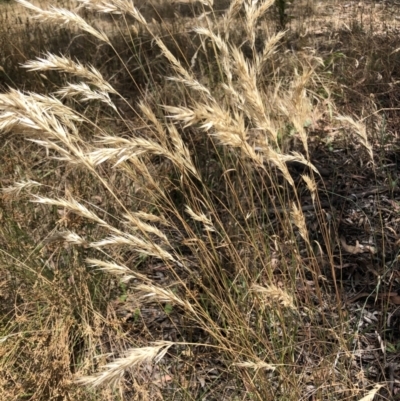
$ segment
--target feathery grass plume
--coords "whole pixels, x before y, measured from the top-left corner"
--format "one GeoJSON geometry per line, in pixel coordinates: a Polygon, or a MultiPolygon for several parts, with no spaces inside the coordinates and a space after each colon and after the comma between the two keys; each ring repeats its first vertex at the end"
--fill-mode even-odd
{"type": "Polygon", "coordinates": [[[221,87],[224,91],[224,93],[228,96],[231,103],[239,110],[240,110],[244,109],[246,101],[242,94],[237,91],[233,84],[228,84],[222,83],[221,87]]]}
{"type": "Polygon", "coordinates": [[[174,305],[177,305],[190,312],[195,314],[196,312],[192,305],[187,301],[180,298],[170,290],[161,288],[154,285],[141,284],[135,287],[135,288],[141,301],[155,302],[166,303],[170,303],[174,305]]]}
{"type": "Polygon", "coordinates": [[[147,25],[147,22],[143,16],[139,11],[133,4],[133,1],[125,0],[114,0],[110,1],[98,0],[78,0],[79,3],[81,3],[81,7],[83,7],[89,10],[107,14],[123,15],[127,14],[133,17],[135,20],[144,25],[147,25]]]}
{"type": "MultiPolygon", "coordinates": [[[[9,132],[18,133],[16,132],[43,133],[48,137],[58,139],[69,146],[78,141],[78,130],[75,124],[84,120],[71,109],[64,105],[57,99],[51,96],[46,96],[33,93],[23,93],[17,90],[10,89],[8,93],[0,94],[0,130],[5,133],[9,132]]],[[[68,159],[72,159],[62,147],[56,145],[53,140],[46,140],[42,138],[41,146],[55,149],[68,159]]]]}
{"type": "Polygon", "coordinates": [[[148,195],[152,198],[156,197],[165,199],[165,191],[163,186],[154,178],[155,174],[150,170],[150,166],[143,160],[139,158],[129,159],[132,167],[129,171],[129,175],[132,181],[136,186],[136,191],[146,190],[148,195]]]}
{"type": "MultiPolygon", "coordinates": [[[[108,161],[116,159],[115,162],[114,167],[131,159],[139,157],[147,153],[150,153],[154,155],[167,156],[167,150],[165,149],[158,143],[141,138],[134,138],[128,139],[116,137],[105,137],[100,141],[109,145],[121,145],[118,147],[98,148],[86,154],[86,156],[92,165],[95,166],[102,164],[108,161]]],[[[172,159],[171,154],[168,154],[172,159]]]]}
{"type": "Polygon", "coordinates": [[[256,68],[250,64],[246,60],[242,51],[233,46],[231,51],[234,69],[238,77],[238,82],[241,88],[241,92],[246,102],[244,109],[244,111],[254,124],[256,128],[264,130],[274,145],[277,145],[277,130],[272,119],[269,116],[265,108],[266,101],[261,94],[257,86],[257,77],[256,68]]]}
{"type": "Polygon", "coordinates": [[[317,191],[317,185],[314,179],[312,179],[309,175],[303,174],[305,175],[301,175],[302,178],[306,184],[308,189],[309,190],[311,194],[312,201],[314,204],[315,200],[317,191]]]}
{"type": "Polygon", "coordinates": [[[280,156],[284,162],[295,162],[300,163],[308,167],[315,172],[315,173],[319,175],[319,172],[317,168],[299,152],[292,151],[290,155],[286,154],[280,156]]]}
{"type": "MultiPolygon", "coordinates": [[[[206,117],[203,109],[202,115],[199,110],[196,106],[202,107],[202,104],[194,104],[193,110],[189,108],[181,106],[179,107],[164,105],[161,107],[171,114],[166,117],[177,120],[185,124],[185,128],[192,126],[198,123],[203,121],[206,117]]],[[[212,124],[208,127],[210,128],[215,124],[212,124]]]]}
{"type": "MultiPolygon", "coordinates": [[[[170,124],[166,127],[169,134],[169,138],[173,145],[176,152],[181,156],[181,160],[180,160],[187,170],[191,172],[194,176],[198,178],[199,176],[195,166],[194,165],[191,158],[190,153],[187,147],[184,143],[175,126],[170,124]]],[[[145,116],[154,126],[158,134],[158,137],[164,149],[168,146],[168,137],[164,128],[151,109],[146,105],[142,102],[140,102],[139,107],[145,116]]]]}
{"type": "Polygon", "coordinates": [[[52,149],[59,153],[58,160],[64,160],[74,163],[86,163],[81,147],[87,145],[78,137],[78,130],[74,124],[72,119],[68,120],[68,107],[65,107],[66,114],[62,116],[62,108],[56,109],[53,107],[55,103],[53,98],[49,103],[51,105],[46,108],[44,104],[44,99],[41,103],[37,101],[37,96],[33,96],[16,91],[11,91],[5,94],[0,94],[0,107],[4,107],[5,111],[0,114],[0,122],[4,120],[4,112],[6,116],[14,115],[5,126],[5,129],[9,131],[27,133],[34,136],[40,136],[40,139],[28,139],[31,141],[43,147],[47,150],[52,149]]]}
{"type": "Polygon", "coordinates": [[[71,109],[63,104],[57,99],[53,97],[41,95],[34,93],[22,93],[20,90],[10,89],[8,93],[0,94],[0,107],[2,107],[3,111],[14,112],[19,116],[21,121],[24,122],[24,118],[31,107],[33,109],[31,115],[35,115],[38,120],[45,126],[45,120],[39,116],[38,110],[47,115],[56,116],[60,118],[66,115],[68,119],[79,121],[83,120],[71,109]]]}
{"type": "Polygon", "coordinates": [[[231,59],[229,49],[227,43],[223,40],[219,34],[216,34],[209,29],[205,27],[197,27],[192,30],[198,34],[210,38],[215,45],[216,45],[220,52],[220,56],[219,57],[225,74],[228,80],[228,86],[232,88],[232,82],[231,59]]]}
{"type": "Polygon", "coordinates": [[[168,124],[167,127],[170,139],[174,147],[175,152],[180,155],[180,160],[185,169],[191,173],[194,177],[199,178],[200,176],[193,162],[188,148],[183,141],[181,136],[174,125],[168,124]]]}
{"type": "Polygon", "coordinates": [[[272,284],[265,286],[261,286],[257,284],[253,284],[251,287],[251,291],[265,296],[263,299],[266,304],[268,304],[272,301],[280,303],[283,306],[290,309],[297,310],[293,302],[293,298],[285,291],[272,284]]]}
{"type": "Polygon", "coordinates": [[[152,256],[165,261],[170,261],[175,263],[179,263],[171,254],[155,243],[149,242],[135,236],[125,233],[120,234],[122,235],[112,235],[102,240],[95,242],[90,243],[89,246],[93,248],[100,249],[104,247],[113,246],[129,246],[133,248],[136,252],[141,253],[148,256],[152,256]]]}
{"type": "Polygon", "coordinates": [[[99,386],[108,384],[114,387],[119,384],[122,379],[125,372],[126,371],[133,368],[139,368],[141,365],[151,363],[159,363],[173,343],[164,341],[157,341],[153,346],[129,349],[129,350],[125,352],[125,356],[117,359],[114,361],[109,363],[103,367],[103,371],[91,376],[84,376],[76,379],[77,383],[94,388],[99,386]]]}
{"type": "Polygon", "coordinates": [[[275,0],[265,0],[260,3],[257,8],[258,1],[245,2],[244,5],[246,20],[246,30],[249,42],[251,47],[254,48],[255,40],[256,24],[258,19],[263,16],[268,9],[274,4],[275,0]]]}
{"type": "Polygon", "coordinates": [[[282,102],[279,102],[282,111],[284,111],[288,118],[292,123],[299,136],[305,150],[306,154],[308,154],[308,139],[305,124],[310,122],[312,111],[312,105],[310,100],[307,95],[307,92],[305,88],[307,83],[315,71],[310,68],[305,68],[301,76],[295,69],[295,78],[291,83],[291,89],[282,96],[282,102]]]}
{"type": "Polygon", "coordinates": [[[164,241],[165,244],[169,244],[168,238],[166,236],[163,232],[156,227],[150,224],[144,222],[139,219],[132,214],[125,214],[124,216],[126,220],[125,222],[129,227],[130,228],[134,230],[138,230],[146,234],[153,234],[157,236],[164,241]]]}
{"type": "Polygon", "coordinates": [[[137,212],[133,212],[132,214],[136,217],[142,220],[146,220],[150,222],[156,222],[165,225],[169,225],[169,224],[163,216],[157,216],[153,214],[148,213],[141,211],[137,212]]]}
{"type": "Polygon", "coordinates": [[[92,90],[86,83],[80,82],[82,83],[75,84],[69,83],[54,93],[62,98],[66,98],[66,97],[70,98],[79,96],[81,101],[85,102],[93,100],[98,100],[106,104],[112,108],[117,111],[115,104],[111,100],[108,94],[109,93],[92,90]]]}
{"type": "Polygon", "coordinates": [[[214,0],[171,0],[171,2],[173,5],[178,4],[188,4],[192,5],[196,3],[198,3],[202,4],[206,6],[212,7],[213,5],[214,0]]]}
{"type": "Polygon", "coordinates": [[[185,208],[186,212],[190,215],[193,220],[203,223],[205,232],[206,231],[214,232],[216,231],[214,226],[211,220],[203,213],[199,214],[194,212],[187,204],[185,208]]]}
{"type": "Polygon", "coordinates": [[[286,33],[286,31],[281,31],[268,38],[265,42],[263,50],[261,54],[260,53],[256,54],[254,60],[255,72],[258,78],[262,74],[263,70],[265,64],[269,59],[276,51],[279,43],[283,37],[286,33]]]}
{"type": "Polygon", "coordinates": [[[87,246],[88,244],[89,243],[77,234],[73,232],[69,231],[65,231],[63,232],[58,232],[53,234],[46,238],[43,242],[46,244],[48,244],[56,242],[62,242],[67,244],[83,246],[87,246]]]}
{"type": "Polygon", "coordinates": [[[348,116],[340,116],[336,117],[337,120],[347,124],[347,125],[351,127],[356,134],[360,140],[360,142],[366,149],[373,164],[374,162],[373,153],[373,149],[368,139],[366,128],[365,124],[360,121],[355,121],[352,117],[348,116]]]}
{"type": "Polygon", "coordinates": [[[4,188],[1,189],[1,190],[7,198],[15,199],[20,195],[22,191],[30,191],[32,188],[37,187],[43,185],[33,180],[25,180],[27,181],[22,181],[14,183],[14,185],[4,188]]]}
{"type": "Polygon", "coordinates": [[[211,105],[202,103],[195,103],[193,110],[187,108],[181,107],[163,106],[163,108],[171,114],[167,117],[183,122],[186,127],[201,123],[201,128],[207,132],[214,128],[209,135],[216,138],[222,145],[241,150],[245,156],[250,158],[258,167],[263,167],[263,160],[247,142],[248,131],[245,127],[244,116],[238,113],[231,114],[228,110],[224,110],[218,103],[212,103],[211,105]]]}
{"type": "Polygon", "coordinates": [[[24,93],[16,89],[10,88],[7,94],[4,94],[1,99],[2,105],[10,109],[16,108],[20,108],[19,104],[26,101],[27,97],[36,103],[40,104],[43,111],[52,113],[60,118],[65,117],[64,123],[71,120],[79,122],[84,120],[72,109],[65,105],[58,99],[52,96],[38,94],[33,92],[26,92],[24,93]]]}
{"type": "Polygon", "coordinates": [[[57,8],[51,5],[49,10],[44,10],[25,0],[15,0],[19,3],[26,8],[32,10],[36,13],[35,18],[40,19],[42,22],[47,21],[63,25],[68,24],[75,26],[80,29],[92,35],[105,43],[110,44],[110,42],[107,36],[104,32],[97,30],[91,26],[81,17],[75,13],[67,9],[57,8]]]}
{"type": "Polygon", "coordinates": [[[255,370],[264,369],[272,371],[276,370],[276,366],[272,365],[262,361],[254,362],[246,361],[248,362],[242,362],[234,363],[231,365],[238,367],[246,368],[255,370]]]}
{"type": "Polygon", "coordinates": [[[230,3],[228,10],[224,13],[223,20],[223,26],[225,41],[228,41],[229,39],[230,34],[232,25],[234,22],[235,18],[240,11],[242,7],[245,0],[231,0],[230,3]]]}
{"type": "Polygon", "coordinates": [[[209,99],[213,99],[213,97],[208,89],[193,77],[181,64],[176,58],[168,49],[163,42],[159,37],[153,37],[154,41],[156,42],[162,53],[167,59],[170,62],[176,73],[180,75],[180,77],[168,77],[169,80],[180,82],[186,86],[197,91],[205,94],[209,99]]]}
{"type": "MultiPolygon", "coordinates": [[[[89,243],[86,246],[99,249],[103,247],[112,245],[117,246],[126,245],[135,247],[137,251],[146,255],[153,256],[165,260],[174,261],[175,263],[179,263],[171,254],[164,250],[158,245],[134,236],[123,232],[107,223],[80,203],[73,199],[68,201],[64,199],[56,199],[46,198],[36,195],[32,202],[40,203],[54,206],[63,207],[81,216],[94,221],[101,226],[115,233],[115,234],[103,240],[89,243]]],[[[149,228],[152,233],[156,233],[166,240],[166,245],[169,245],[168,239],[154,227],[143,223],[141,229],[149,228]]]]}
{"type": "Polygon", "coordinates": [[[280,154],[266,144],[265,145],[256,147],[255,150],[259,152],[265,156],[267,162],[272,164],[276,166],[281,172],[286,180],[290,185],[294,187],[295,185],[294,181],[288,169],[286,162],[286,157],[289,155],[284,155],[280,154]]]}
{"type": "Polygon", "coordinates": [[[145,282],[151,282],[151,280],[146,276],[137,272],[133,271],[126,266],[107,261],[89,258],[85,261],[92,267],[99,267],[99,270],[112,274],[116,276],[122,276],[121,281],[126,283],[132,279],[137,279],[141,280],[145,282]]]}
{"type": "Polygon", "coordinates": [[[57,199],[47,198],[40,196],[35,196],[32,202],[50,205],[64,208],[77,214],[83,217],[93,221],[97,223],[101,226],[115,231],[116,229],[108,224],[108,223],[100,218],[94,213],[92,212],[83,205],[77,201],[73,199],[69,200],[63,199],[57,199]]]}
{"type": "Polygon", "coordinates": [[[306,243],[309,244],[309,238],[303,211],[297,207],[295,203],[293,201],[292,205],[292,209],[290,213],[294,223],[299,230],[300,234],[306,243]]]}
{"type": "MultiPolygon", "coordinates": [[[[48,156],[50,160],[50,158],[62,161],[66,161],[72,164],[81,164],[83,160],[83,162],[87,165],[85,158],[84,160],[84,155],[79,147],[73,146],[67,142],[69,148],[65,149],[54,141],[54,139],[50,138],[42,140],[34,139],[27,139],[27,140],[45,148],[48,156]],[[49,150],[55,150],[61,156],[50,156],[49,150]]],[[[56,139],[60,139],[57,136],[56,139]]]]}
{"type": "Polygon", "coordinates": [[[74,124],[74,121],[79,122],[83,120],[74,111],[53,97],[41,95],[34,93],[23,93],[18,90],[10,89],[8,93],[0,94],[0,128],[7,132],[14,128],[16,129],[41,131],[68,142],[71,141],[78,131],[74,124]],[[69,129],[72,134],[68,134],[65,127],[69,129]]]}
{"type": "Polygon", "coordinates": [[[164,146],[167,142],[167,138],[165,130],[163,126],[157,117],[152,109],[146,104],[142,101],[138,101],[138,106],[142,113],[151,123],[154,127],[158,135],[158,139],[163,145],[164,146]]]}
{"type": "Polygon", "coordinates": [[[4,132],[5,133],[11,132],[15,127],[17,127],[20,120],[20,115],[17,113],[13,111],[4,111],[0,109],[0,131],[4,132]]]}
{"type": "Polygon", "coordinates": [[[94,166],[101,164],[112,159],[116,159],[115,162],[114,167],[128,160],[136,158],[145,154],[149,154],[166,157],[169,160],[182,172],[188,172],[197,176],[197,172],[191,161],[189,152],[183,147],[178,148],[179,152],[171,152],[164,146],[158,143],[142,138],[133,138],[127,139],[119,137],[109,136],[104,136],[97,142],[107,145],[112,145],[118,147],[106,148],[99,148],[87,153],[85,156],[90,163],[94,166]]]}
{"type": "Polygon", "coordinates": [[[99,71],[92,65],[85,66],[77,62],[76,62],[65,56],[57,56],[48,52],[45,58],[36,57],[36,60],[31,60],[23,64],[22,67],[28,69],[28,71],[45,71],[52,70],[64,72],[71,74],[77,77],[83,78],[93,85],[99,88],[101,91],[114,94],[118,94],[118,92],[107,82],[99,71]]]}

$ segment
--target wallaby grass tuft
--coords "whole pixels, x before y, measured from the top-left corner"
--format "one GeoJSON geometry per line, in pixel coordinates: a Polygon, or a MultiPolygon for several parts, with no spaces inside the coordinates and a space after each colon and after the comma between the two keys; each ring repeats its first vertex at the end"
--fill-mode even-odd
{"type": "MultiPolygon", "coordinates": [[[[373,151],[363,124],[336,111],[327,83],[324,61],[311,53],[297,54],[283,49],[284,32],[268,28],[268,13],[276,6],[273,1],[199,2],[177,8],[181,15],[175,15],[176,2],[149,2],[139,8],[129,0],[98,1],[80,0],[73,11],[52,7],[45,9],[21,0],[18,2],[34,12],[43,25],[35,25],[33,35],[53,32],[51,26],[58,26],[54,40],[42,47],[12,59],[25,67],[17,70],[27,82],[21,88],[16,66],[8,67],[3,87],[12,86],[0,94],[0,129],[4,145],[0,158],[5,161],[11,148],[13,156],[3,181],[0,271],[1,329],[0,395],[5,399],[174,400],[218,399],[228,400],[317,399],[359,399],[370,383],[354,360],[357,337],[343,304],[332,255],[337,242],[334,221],[323,209],[319,196],[325,190],[319,169],[312,163],[312,129],[325,117],[333,125],[339,121],[349,123],[368,160],[373,160],[373,151]],[[301,198],[307,193],[316,212],[320,237],[311,238],[301,198]],[[296,178],[289,166],[301,166],[302,174],[296,178]]],[[[280,25],[287,21],[280,14],[280,25]]]]}

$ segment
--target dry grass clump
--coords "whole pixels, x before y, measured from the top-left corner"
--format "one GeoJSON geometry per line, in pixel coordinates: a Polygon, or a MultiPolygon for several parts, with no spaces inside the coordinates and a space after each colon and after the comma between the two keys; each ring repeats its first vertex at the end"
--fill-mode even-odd
{"type": "MultiPolygon", "coordinates": [[[[311,242],[301,202],[302,187],[310,191],[316,211],[321,211],[317,189],[321,184],[318,170],[311,162],[308,127],[324,114],[327,102],[310,89],[318,80],[319,59],[309,56],[299,58],[279,51],[282,34],[256,28],[274,2],[234,0],[221,16],[212,14],[212,1],[200,2],[203,15],[184,27],[194,33],[198,46],[190,60],[180,47],[170,48],[175,36],[162,37],[169,29],[147,19],[131,1],[79,1],[81,10],[123,16],[131,33],[127,46],[138,71],[131,71],[107,30],[90,24],[77,13],[55,8],[42,10],[24,0],[18,0],[43,20],[79,29],[113,51],[135,91],[129,99],[99,69],[66,56],[48,53],[24,64],[24,68],[43,74],[55,71],[75,77],[77,83],[62,79],[54,92],[42,95],[12,89],[0,95],[0,126],[4,140],[28,143],[18,162],[30,173],[3,188],[4,216],[3,249],[0,267],[9,290],[2,289],[3,306],[1,326],[1,392],[18,397],[29,393],[31,399],[164,399],[305,399],[355,399],[368,383],[358,375],[352,352],[354,344],[335,284],[328,286],[326,276],[334,276],[331,242],[324,214],[320,214],[321,237],[311,242]],[[28,229],[22,215],[17,223],[11,197],[26,196],[40,229],[28,229]],[[292,162],[304,167],[303,184],[295,180],[287,166],[292,162]],[[34,148],[43,165],[27,168],[34,148]],[[125,307],[128,317],[123,321],[117,315],[125,307]],[[144,38],[148,39],[147,48],[141,53],[144,38]],[[166,88],[157,94],[161,82],[166,88]],[[158,63],[148,58],[152,52],[158,63]]],[[[364,146],[370,150],[367,138],[358,132],[364,146]]]]}

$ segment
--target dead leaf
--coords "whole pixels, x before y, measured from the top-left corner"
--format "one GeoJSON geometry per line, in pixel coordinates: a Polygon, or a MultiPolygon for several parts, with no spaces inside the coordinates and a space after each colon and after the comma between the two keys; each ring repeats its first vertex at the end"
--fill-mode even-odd
{"type": "Polygon", "coordinates": [[[390,298],[390,302],[396,305],[400,305],[400,294],[399,296],[396,292],[395,295],[391,295],[390,298]]]}
{"type": "Polygon", "coordinates": [[[167,383],[173,380],[172,376],[171,376],[167,374],[161,374],[159,373],[154,375],[154,379],[152,382],[152,384],[154,384],[161,388],[167,385],[167,383]]]}
{"type": "Polygon", "coordinates": [[[189,357],[193,357],[193,353],[189,347],[188,349],[183,351],[182,354],[183,355],[189,357]]]}
{"type": "Polygon", "coordinates": [[[201,387],[204,388],[206,384],[205,379],[203,376],[197,376],[197,378],[199,382],[201,387]]]}
{"type": "Polygon", "coordinates": [[[356,244],[355,246],[347,244],[345,239],[343,238],[345,237],[340,237],[340,241],[343,248],[346,252],[353,254],[357,254],[364,253],[368,252],[373,254],[377,253],[375,247],[368,245],[361,245],[358,240],[356,240],[356,244]]]}
{"type": "Polygon", "coordinates": [[[358,401],[373,401],[374,398],[376,394],[383,386],[383,385],[378,384],[371,390],[370,390],[368,394],[358,401]]]}

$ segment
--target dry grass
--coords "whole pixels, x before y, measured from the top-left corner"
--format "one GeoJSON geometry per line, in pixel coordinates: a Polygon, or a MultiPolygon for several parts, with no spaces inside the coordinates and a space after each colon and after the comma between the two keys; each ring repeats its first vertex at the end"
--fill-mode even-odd
{"type": "MultiPolygon", "coordinates": [[[[50,42],[48,48],[14,58],[33,79],[19,90],[7,88],[0,95],[0,134],[5,144],[0,155],[5,167],[1,201],[0,284],[0,394],[2,399],[59,400],[187,400],[208,399],[231,400],[354,400],[377,393],[356,360],[359,336],[343,304],[333,256],[338,239],[318,196],[325,190],[319,169],[312,162],[312,129],[322,122],[348,124],[370,160],[375,158],[365,124],[352,117],[339,115],[330,95],[324,60],[307,51],[297,54],[283,49],[284,32],[269,28],[266,22],[275,12],[273,1],[252,2],[235,0],[229,3],[205,1],[190,5],[157,1],[138,8],[129,0],[98,1],[80,0],[74,11],[58,8],[42,9],[40,5],[18,0],[20,4],[33,11],[43,26],[35,28],[33,44],[53,26],[63,26],[59,38],[63,46],[50,42]],[[319,238],[311,238],[301,200],[307,190],[318,217],[319,238]],[[296,180],[289,167],[292,163],[302,167],[301,180],[296,180]],[[171,17],[171,7],[177,7],[181,15],[171,17]]],[[[11,66],[2,86],[19,87],[15,66],[11,66]]]]}

